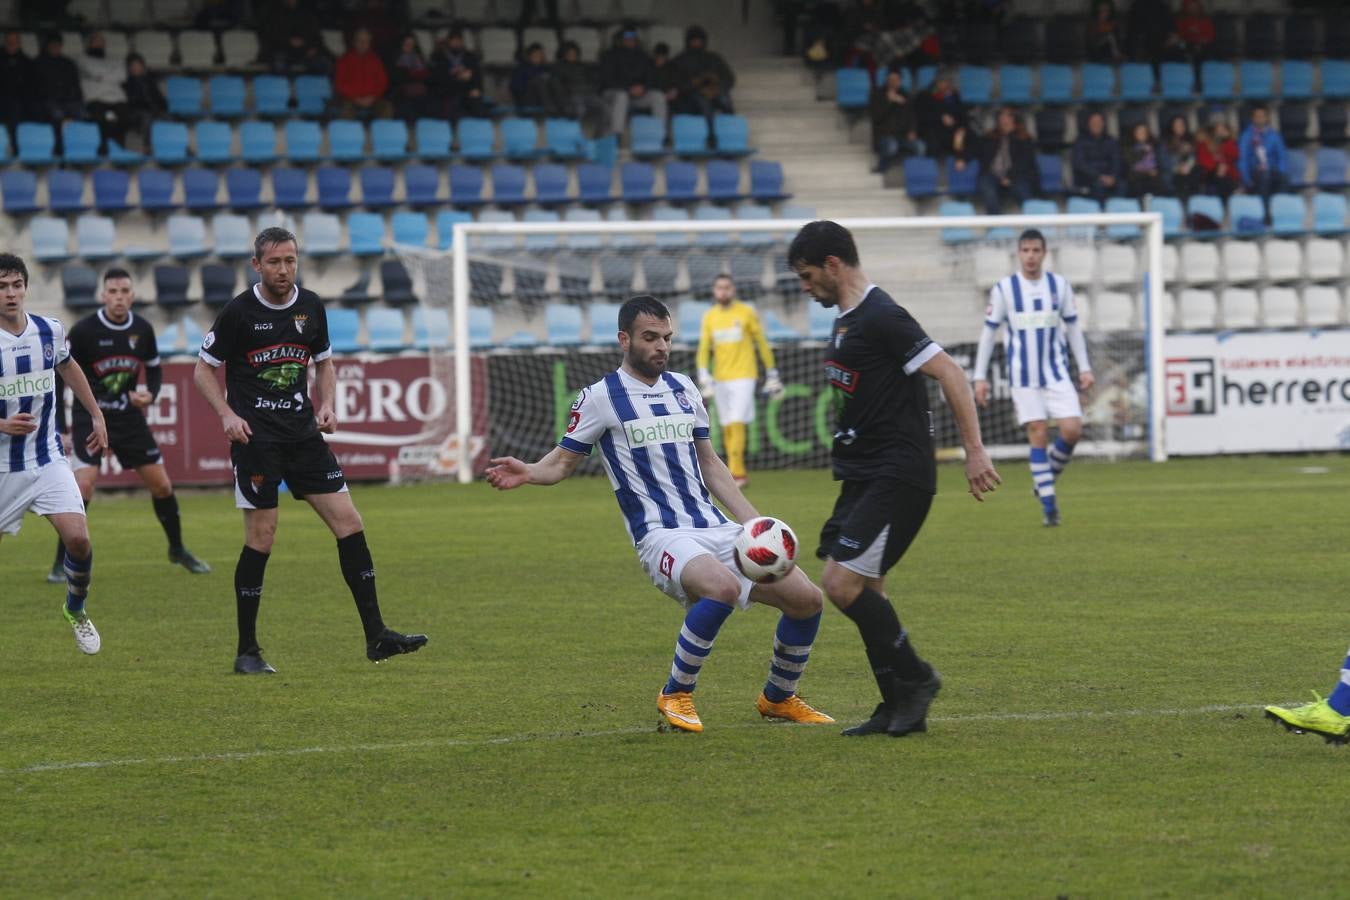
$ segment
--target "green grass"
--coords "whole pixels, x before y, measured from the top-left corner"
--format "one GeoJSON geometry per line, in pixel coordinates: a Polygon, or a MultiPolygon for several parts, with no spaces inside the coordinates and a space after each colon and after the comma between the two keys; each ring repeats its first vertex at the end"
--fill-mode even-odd
{"type": "MultiPolygon", "coordinates": [[[[1350,750],[1274,729],[1258,708],[1331,688],[1344,649],[1350,459],[1319,457],[1074,465],[1060,485],[1066,526],[1042,530],[1023,463],[1002,464],[1006,487],[982,506],[962,493],[959,468],[941,467],[942,490],[923,533],[888,585],[920,652],[937,663],[947,681],[925,736],[844,740],[835,728],[762,724],[752,705],[765,673],[775,613],[762,607],[729,619],[700,683],[703,735],[657,734],[653,699],[666,674],[681,613],[641,575],[605,481],[590,478],[498,496],[482,485],[358,489],[389,624],[432,636],[421,654],[370,666],[331,538],[308,509],[287,500],[267,580],[259,635],[277,677],[233,677],[232,571],[242,528],[225,493],[182,494],[187,543],[216,568],[201,578],[168,566],[146,494],[99,497],[90,521],[97,554],[90,610],[104,637],[101,655],[80,656],[59,614],[61,590],[41,583],[54,538],[38,519],[0,545],[6,627],[0,664],[0,895],[199,896],[933,896],[1340,895],[1350,750]]],[[[845,724],[867,717],[875,699],[855,629],[828,609],[802,693],[845,724]]],[[[756,473],[749,493],[760,509],[793,522],[808,545],[834,498],[827,474],[815,472],[756,473]]]]}

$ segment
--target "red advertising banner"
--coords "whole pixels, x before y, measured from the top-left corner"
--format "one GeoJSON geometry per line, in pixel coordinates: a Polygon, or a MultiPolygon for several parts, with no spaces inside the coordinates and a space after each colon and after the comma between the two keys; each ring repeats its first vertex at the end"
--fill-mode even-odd
{"type": "MultiPolygon", "coordinates": [[[[335,411],[338,422],[337,433],[325,436],[349,480],[382,480],[398,473],[423,472],[428,468],[440,475],[454,474],[458,443],[453,433],[453,379],[435,376],[430,359],[425,354],[393,357],[334,357],[337,385],[335,411]]],[[[163,454],[163,461],[174,483],[185,485],[228,485],[232,479],[229,446],[217,417],[192,384],[195,361],[165,363],[162,389],[155,404],[146,411],[147,420],[163,454]]],[[[487,373],[482,357],[473,357],[471,365],[473,435],[488,434],[487,373]]],[[[134,471],[123,471],[112,454],[105,453],[99,484],[109,486],[132,486],[140,483],[134,471]]],[[[470,456],[476,470],[486,465],[485,441],[475,436],[470,456]]]]}

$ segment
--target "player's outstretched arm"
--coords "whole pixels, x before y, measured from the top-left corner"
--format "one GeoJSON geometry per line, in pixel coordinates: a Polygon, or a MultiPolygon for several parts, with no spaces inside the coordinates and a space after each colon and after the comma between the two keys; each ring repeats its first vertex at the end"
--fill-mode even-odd
{"type": "Polygon", "coordinates": [[[710,439],[695,439],[695,445],[704,484],[712,494],[737,521],[744,522],[758,516],[756,509],[744,496],[724,462],[714,451],[710,439]]]}
{"type": "Polygon", "coordinates": [[[982,494],[994,490],[1001,481],[982,442],[978,418],[970,388],[965,373],[946,352],[940,352],[919,369],[926,375],[938,381],[945,398],[954,415],[965,451],[965,470],[970,492],[977,500],[983,501],[982,494]]]}
{"type": "Polygon", "coordinates": [[[98,405],[91,388],[83,372],[71,356],[56,366],[57,371],[66,384],[70,387],[75,397],[90,415],[92,422],[92,430],[86,446],[90,453],[97,453],[108,447],[108,441],[104,416],[98,405]]]}
{"type": "Polygon", "coordinates": [[[552,451],[535,463],[530,464],[513,457],[492,458],[485,474],[488,483],[501,490],[510,490],[526,484],[548,485],[555,484],[572,474],[584,456],[556,446],[552,451]]]}

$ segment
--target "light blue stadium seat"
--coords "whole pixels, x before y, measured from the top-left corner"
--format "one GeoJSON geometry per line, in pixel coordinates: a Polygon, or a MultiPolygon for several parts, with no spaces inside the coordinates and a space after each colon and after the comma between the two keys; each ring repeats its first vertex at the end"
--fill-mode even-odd
{"type": "Polygon", "coordinates": [[[109,217],[89,214],[80,216],[76,222],[76,255],[89,262],[106,261],[116,257],[115,242],[116,235],[114,221],[109,217]]]}
{"type": "Polygon", "coordinates": [[[1073,71],[1071,67],[1063,64],[1046,64],[1039,67],[1040,83],[1039,99],[1041,103],[1052,105],[1067,104],[1073,102],[1074,86],[1073,71]]]}
{"type": "Polygon", "coordinates": [[[321,159],[322,131],[318,122],[301,119],[290,119],[284,125],[285,158],[288,162],[298,164],[315,164],[321,159]]]}
{"type": "Polygon", "coordinates": [[[188,160],[189,133],[186,124],[161,120],[152,123],[150,138],[153,160],[162,165],[184,165],[188,160]]]}
{"type": "Polygon", "coordinates": [[[211,225],[216,255],[223,259],[247,259],[253,254],[252,242],[254,237],[249,221],[246,217],[233,213],[219,213],[212,217],[211,225]]]}
{"type": "MultiPolygon", "coordinates": [[[[1208,101],[1228,101],[1237,97],[1236,82],[1236,73],[1233,65],[1230,61],[1207,60],[1201,64],[1201,96],[1208,101]]],[[[1171,63],[1173,69],[1164,69],[1164,99],[1186,99],[1168,95],[1167,73],[1172,72],[1173,81],[1181,82],[1182,77],[1178,67],[1185,70],[1185,76],[1191,76],[1190,63],[1171,63]]]]}
{"type": "Polygon", "coordinates": [[[1180,199],[1175,197],[1154,195],[1149,202],[1149,210],[1161,213],[1163,220],[1164,239],[1169,239],[1181,236],[1186,232],[1185,218],[1180,199]]]}
{"type": "Polygon", "coordinates": [[[993,81],[992,70],[985,66],[973,65],[963,65],[958,71],[958,89],[964,102],[976,105],[987,105],[992,101],[993,81]]]}
{"type": "MultiPolygon", "coordinates": [[[[66,165],[92,165],[99,162],[100,133],[96,123],[71,120],[64,123],[62,127],[63,157],[66,165]]],[[[8,156],[8,137],[6,133],[5,140],[5,156],[8,156]]]]}
{"type": "MultiPolygon", "coordinates": [[[[558,233],[525,235],[524,246],[527,251],[535,254],[546,255],[554,253],[561,249],[561,241],[558,233]]],[[[523,218],[524,223],[557,223],[561,221],[559,214],[553,210],[532,210],[525,211],[523,218]]],[[[518,279],[517,287],[518,293],[520,286],[518,279]]]]}
{"type": "Polygon", "coordinates": [[[554,303],[550,303],[545,308],[545,319],[549,345],[568,347],[580,345],[582,341],[582,312],[579,306],[554,303]]]}
{"type": "Polygon", "coordinates": [[[338,216],[332,213],[317,211],[305,212],[301,222],[304,253],[312,257],[328,257],[335,256],[342,252],[341,243],[341,224],[338,216]]]}
{"type": "Polygon", "coordinates": [[[262,75],[253,79],[254,110],[258,116],[275,117],[288,115],[291,92],[290,82],[286,77],[271,75],[262,75]]]}
{"type": "Polygon", "coordinates": [[[1000,87],[999,96],[1002,103],[1017,105],[1026,105],[1032,103],[1032,93],[1033,75],[1030,67],[1023,65],[1004,65],[999,72],[1000,87]]]}
{"type": "MultiPolygon", "coordinates": [[[[1137,213],[1142,211],[1139,199],[1123,197],[1113,197],[1107,199],[1105,206],[1105,213],[1137,213]]],[[[1139,238],[1141,234],[1141,226],[1125,224],[1108,225],[1105,231],[1106,238],[1113,240],[1134,240],[1139,238]]]]}
{"type": "Polygon", "coordinates": [[[406,346],[404,342],[405,321],[403,314],[400,310],[382,306],[373,306],[366,311],[367,346],[370,350],[380,352],[391,352],[401,350],[406,346]]]}
{"type": "Polygon", "coordinates": [[[666,126],[664,121],[651,116],[639,115],[631,118],[629,124],[630,152],[635,159],[646,159],[659,157],[665,155],[666,126]]]}
{"type": "Polygon", "coordinates": [[[480,306],[471,306],[468,311],[469,339],[471,349],[483,349],[493,346],[494,317],[491,308],[480,306]]]}
{"type": "Polygon", "coordinates": [[[226,164],[234,159],[232,128],[228,123],[214,120],[202,119],[195,124],[195,155],[198,162],[205,164],[226,164]]]}
{"type": "Polygon", "coordinates": [[[1308,159],[1306,151],[1302,149],[1287,149],[1287,184],[1290,191],[1308,187],[1310,183],[1307,177],[1308,159]]]}
{"type": "Polygon", "coordinates": [[[836,310],[832,308],[827,308],[818,303],[813,302],[807,304],[808,310],[808,335],[810,339],[821,341],[827,340],[831,337],[837,314],[836,310]]]}
{"type": "Polygon", "coordinates": [[[451,338],[451,318],[449,309],[441,307],[428,308],[419,305],[413,308],[412,315],[414,346],[418,349],[445,348],[450,346],[451,338]]]}
{"type": "MultiPolygon", "coordinates": [[[[1128,62],[1119,67],[1119,99],[1128,102],[1149,102],[1153,96],[1154,78],[1151,66],[1146,63],[1128,62]]],[[[1190,95],[1189,89],[1186,95],[1188,99],[1190,95]]],[[[1084,96],[1085,100],[1090,99],[1084,96]]]]}
{"type": "Polygon", "coordinates": [[[1350,98],[1350,60],[1342,59],[1323,59],[1320,66],[1322,79],[1322,98],[1342,99],[1350,98]]]}
{"type": "Polygon", "coordinates": [[[713,133],[715,137],[717,155],[725,157],[742,157],[754,154],[756,150],[749,145],[749,122],[744,116],[724,114],[714,115],[713,126],[713,133]]]}
{"type": "Polygon", "coordinates": [[[30,166],[43,166],[55,164],[58,160],[54,152],[56,134],[51,125],[45,123],[21,122],[16,128],[17,156],[19,164],[30,166]]]}
{"type": "Polygon", "coordinates": [[[185,316],[181,321],[184,340],[184,348],[186,353],[192,356],[197,356],[201,349],[201,345],[205,336],[202,329],[191,316],[185,316]]]}
{"type": "Polygon", "coordinates": [[[252,165],[269,165],[277,160],[276,146],[277,138],[275,125],[271,122],[259,121],[244,121],[239,128],[241,155],[243,161],[252,165]]]}
{"type": "Polygon", "coordinates": [[[371,124],[372,155],[378,160],[386,162],[401,161],[409,157],[408,149],[409,137],[407,126],[401,119],[375,119],[371,124]]]}
{"type": "Polygon", "coordinates": [[[1236,194],[1230,200],[1228,210],[1232,233],[1239,237],[1259,237],[1266,233],[1265,217],[1265,206],[1260,196],[1236,194]]]}
{"type": "Polygon", "coordinates": [[[1322,147],[1316,151],[1314,158],[1316,173],[1314,183],[1320,190],[1337,190],[1345,188],[1347,184],[1347,155],[1344,149],[1328,147],[1322,147]]]}
{"type": "MultiPolygon", "coordinates": [[[[575,233],[565,238],[566,245],[577,254],[599,252],[604,246],[604,237],[597,233],[575,233]]],[[[573,207],[566,210],[563,217],[564,221],[578,223],[588,223],[601,221],[601,216],[598,210],[580,207],[573,207]]],[[[587,285],[590,279],[586,279],[587,285]]]]}
{"type": "Polygon", "coordinates": [[[1187,206],[1188,216],[1203,215],[1218,223],[1220,227],[1218,231],[1206,231],[1192,232],[1193,236],[1200,239],[1210,239],[1217,238],[1223,235],[1223,225],[1225,218],[1225,213],[1222,200],[1216,196],[1196,195],[1190,198],[1187,206]]]}
{"type": "Polygon", "coordinates": [[[348,251],[355,256],[382,256],[384,252],[384,243],[385,229],[383,216],[378,213],[360,212],[352,212],[347,218],[349,241],[348,251]]]}
{"type": "Polygon", "coordinates": [[[1308,99],[1314,97],[1314,64],[1307,60],[1285,60],[1280,63],[1281,83],[1280,95],[1286,99],[1308,99]]]}
{"type": "Polygon", "coordinates": [[[554,160],[576,160],[584,158],[586,151],[586,141],[578,121],[564,118],[550,118],[545,121],[545,141],[548,153],[554,160]]]}
{"type": "Polygon", "coordinates": [[[72,258],[69,248],[69,229],[65,219],[45,216],[34,216],[29,225],[29,234],[33,250],[33,257],[40,262],[47,263],[65,262],[72,258]]]}
{"type": "Polygon", "coordinates": [[[324,114],[332,97],[332,82],[328,77],[317,75],[301,75],[295,79],[296,108],[298,113],[305,116],[320,116],[324,114]]]}
{"type": "Polygon", "coordinates": [[[708,302],[691,300],[683,300],[677,306],[676,311],[675,328],[678,339],[690,342],[696,342],[701,331],[703,317],[712,308],[712,304],[708,302]]]}
{"type": "Polygon", "coordinates": [[[359,341],[359,314],[356,310],[330,306],[326,311],[328,334],[332,351],[339,353],[354,353],[364,349],[359,341]]]}
{"type": "Polygon", "coordinates": [[[1314,195],[1312,202],[1312,229],[1314,233],[1325,236],[1345,234],[1347,230],[1347,201],[1344,193],[1332,193],[1320,192],[1314,195]]]}
{"type": "Polygon", "coordinates": [[[366,159],[365,145],[366,141],[365,127],[360,122],[348,120],[334,120],[328,125],[329,158],[338,162],[360,162],[366,159]]]}
{"type": "Polygon", "coordinates": [[[233,119],[242,117],[245,113],[246,95],[246,86],[243,78],[234,75],[218,74],[209,79],[208,86],[211,114],[216,117],[233,119]]]}
{"type": "Polygon", "coordinates": [[[453,227],[456,223],[473,221],[472,214],[457,210],[441,210],[436,217],[437,239],[436,246],[442,250],[449,249],[453,244],[453,227]]]}
{"type": "MultiPolygon", "coordinates": [[[[951,244],[969,243],[975,240],[976,236],[972,228],[961,226],[941,229],[941,238],[944,243],[951,244]]],[[[952,216],[975,216],[976,212],[973,204],[967,201],[948,201],[942,202],[939,206],[939,216],[947,217],[952,216]]]]}
{"type": "Polygon", "coordinates": [[[391,232],[394,243],[419,247],[426,247],[429,235],[429,221],[426,215],[420,212],[400,211],[394,213],[391,218],[391,232]]]}
{"type": "Polygon", "coordinates": [[[538,130],[533,120],[514,117],[509,117],[501,120],[500,125],[504,155],[511,161],[526,161],[534,159],[540,152],[538,145],[538,130]]]}
{"type": "Polygon", "coordinates": [[[870,88],[867,69],[858,68],[840,68],[835,73],[835,92],[836,104],[839,108],[847,110],[860,110],[867,108],[870,92],[870,88]]]}
{"type": "MultiPolygon", "coordinates": [[[[1116,72],[1111,66],[1101,64],[1089,63],[1083,65],[1080,70],[1081,86],[1080,98],[1086,103],[1100,103],[1116,101],[1116,72]]],[[[1145,98],[1151,93],[1152,75],[1147,71],[1147,86],[1143,91],[1145,98]]]]}
{"type": "Polygon", "coordinates": [[[475,161],[483,161],[493,159],[496,155],[493,148],[495,141],[495,132],[492,121],[486,119],[467,117],[460,120],[457,127],[457,135],[459,147],[459,155],[466,160],[475,161]]]}
{"type": "Polygon", "coordinates": [[[800,332],[782,321],[774,311],[766,310],[760,313],[761,322],[766,339],[772,343],[779,343],[800,341],[803,336],[800,332]]]}
{"type": "Polygon", "coordinates": [[[416,157],[426,161],[443,161],[451,158],[451,148],[453,137],[450,122],[441,119],[421,118],[415,124],[416,157]]]}
{"type": "Polygon", "coordinates": [[[1270,197],[1269,205],[1271,220],[1271,229],[1274,234],[1282,236],[1292,236],[1304,233],[1306,208],[1302,197],[1294,194],[1278,193],[1270,197]]]}
{"type": "Polygon", "coordinates": [[[589,321],[589,342],[594,343],[602,343],[613,340],[614,335],[618,332],[618,319],[620,304],[604,302],[592,302],[587,310],[587,317],[589,321]]]}
{"type": "Polygon", "coordinates": [[[1240,95],[1242,99],[1267,99],[1274,96],[1274,65],[1269,61],[1247,60],[1239,63],[1240,95]]]}
{"type": "Polygon", "coordinates": [[[182,260],[199,258],[207,255],[211,251],[206,242],[206,224],[200,216],[181,214],[168,216],[166,226],[169,242],[169,253],[172,257],[182,260]]]}
{"type": "Polygon", "coordinates": [[[203,114],[203,86],[200,79],[185,76],[173,75],[164,80],[164,95],[169,115],[187,118],[197,118],[203,114]]]}
{"type": "MultiPolygon", "coordinates": [[[[686,247],[689,241],[689,236],[687,232],[657,232],[652,239],[656,246],[670,249],[686,247]]],[[[687,221],[690,217],[688,211],[682,208],[662,206],[654,208],[652,212],[652,219],[667,222],[687,221]]]]}
{"type": "Polygon", "coordinates": [[[671,129],[672,145],[674,154],[681,157],[699,158],[708,156],[711,152],[708,148],[709,129],[707,119],[699,115],[675,114],[671,120],[671,129]]]}
{"type": "MultiPolygon", "coordinates": [[[[702,249],[709,250],[724,248],[735,240],[729,232],[700,232],[695,237],[694,244],[702,249]]],[[[728,208],[707,204],[700,204],[695,208],[693,218],[698,221],[715,221],[730,220],[734,217],[728,208]]]]}

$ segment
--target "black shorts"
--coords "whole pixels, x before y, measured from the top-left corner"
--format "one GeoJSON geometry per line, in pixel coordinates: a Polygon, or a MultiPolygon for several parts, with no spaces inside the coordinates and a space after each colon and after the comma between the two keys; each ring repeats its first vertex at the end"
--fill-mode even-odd
{"type": "Polygon", "coordinates": [[[236,507],[243,509],[275,509],[278,504],[278,486],[283,479],[296,500],[312,494],[336,493],[347,490],[344,474],[332,451],[320,435],[293,442],[278,442],[253,439],[247,444],[231,443],[231,457],[235,475],[236,507]]]}
{"type": "Polygon", "coordinates": [[[832,559],[850,570],[867,577],[881,577],[898,562],[919,532],[931,506],[933,495],[927,491],[897,480],[844,480],[832,514],[822,528],[817,557],[832,559]]]}
{"type": "MultiPolygon", "coordinates": [[[[104,414],[110,448],[123,469],[135,469],[142,466],[162,463],[161,452],[144,416],[139,411],[128,414],[104,414]]],[[[86,449],[86,443],[92,432],[92,421],[87,419],[73,421],[71,432],[72,451],[78,462],[88,466],[99,466],[103,452],[91,453],[86,449]]]]}

